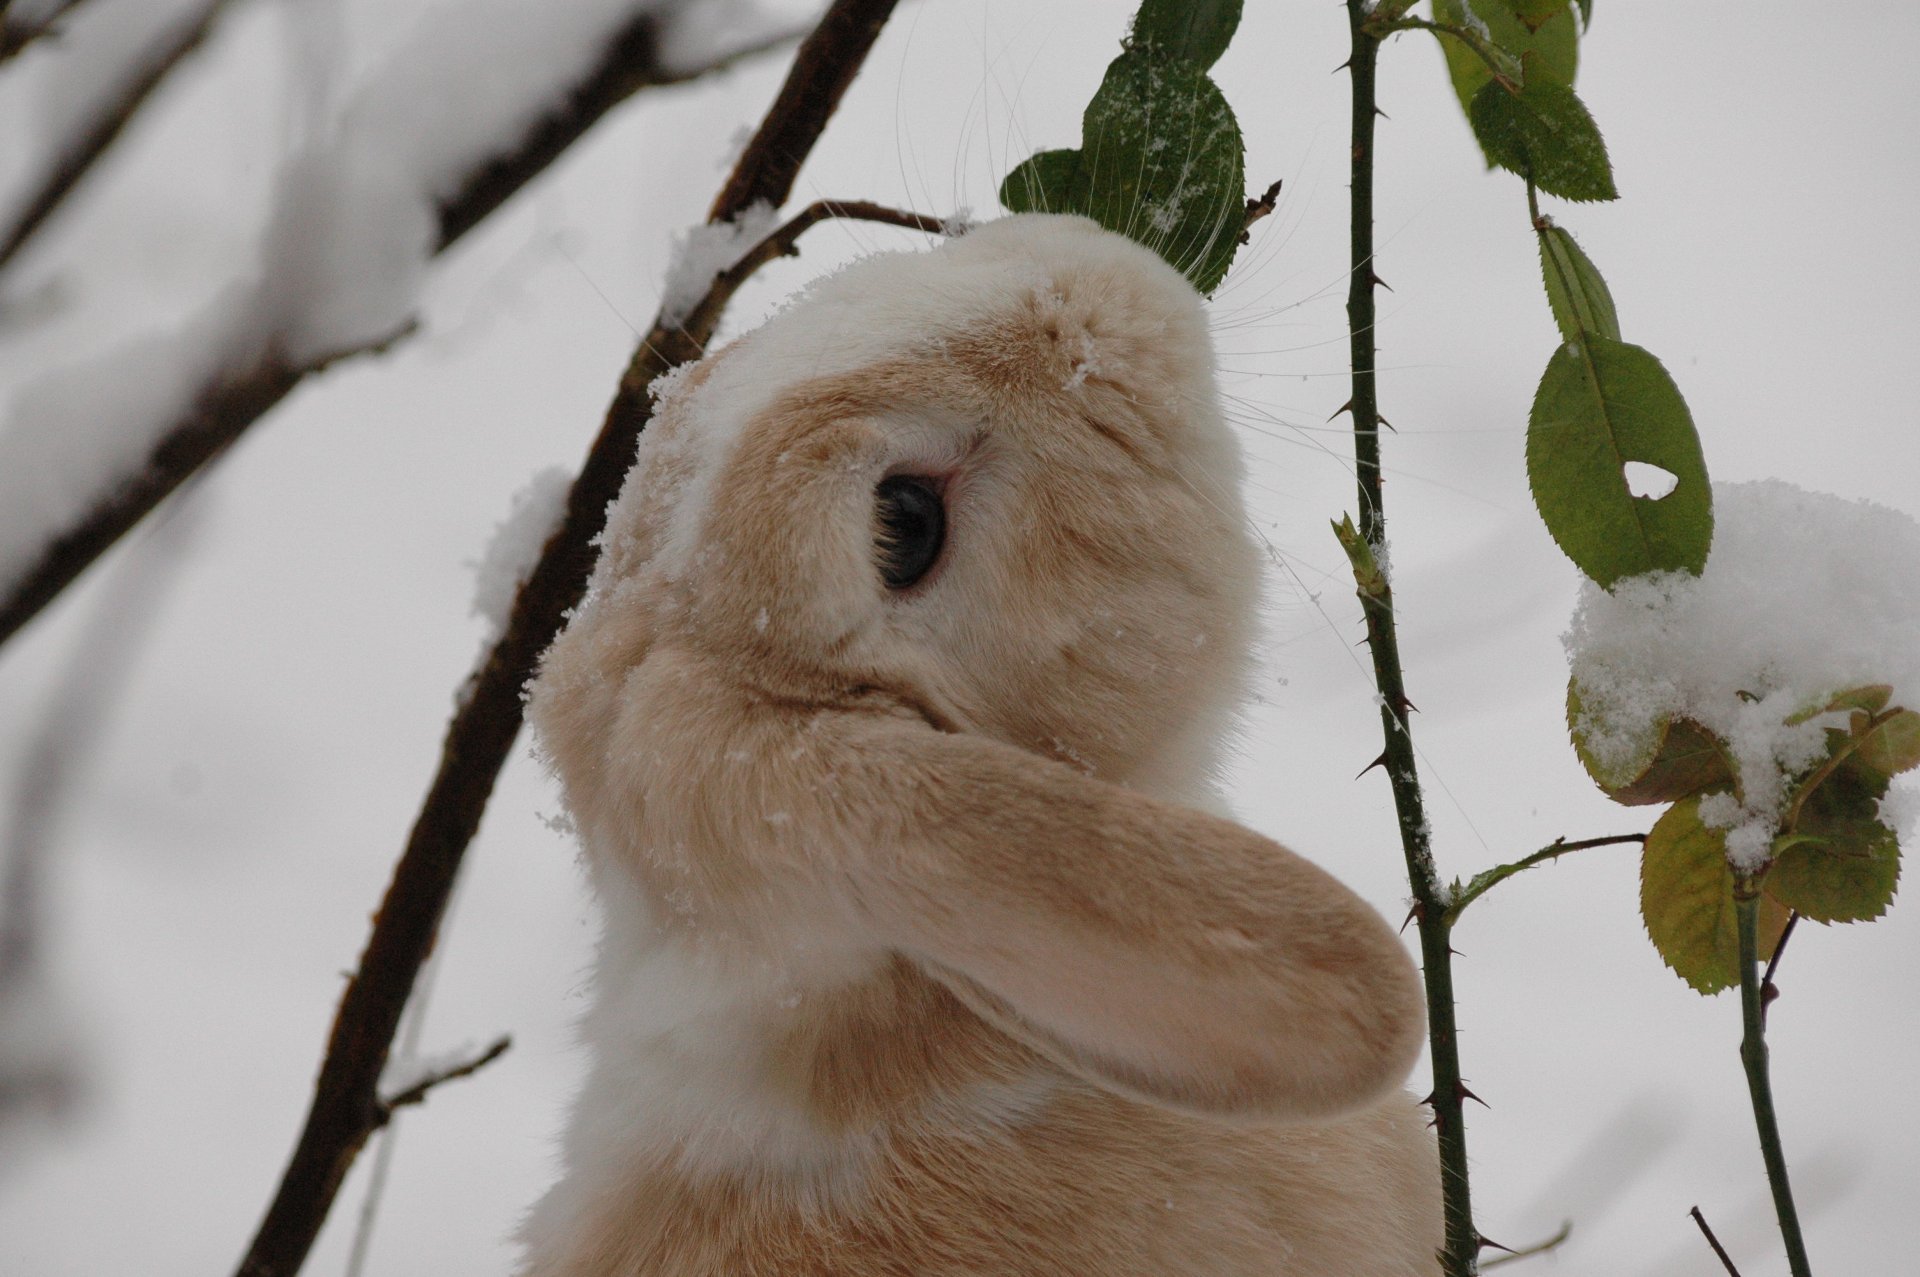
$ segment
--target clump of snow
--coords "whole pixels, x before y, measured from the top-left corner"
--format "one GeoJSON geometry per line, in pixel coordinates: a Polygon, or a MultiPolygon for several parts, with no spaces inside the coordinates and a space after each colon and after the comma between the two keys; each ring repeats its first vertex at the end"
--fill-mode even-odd
{"type": "Polygon", "coordinates": [[[671,263],[666,274],[661,305],[662,322],[671,326],[682,323],[703,298],[718,275],[735,264],[778,225],[777,213],[767,201],[757,201],[730,222],[699,224],[675,235],[671,263]]]}
{"type": "Polygon", "coordinates": [[[1727,830],[1729,858],[1741,869],[1755,868],[1765,860],[1793,778],[1826,754],[1825,729],[1843,720],[1827,714],[1793,726],[1785,721],[1852,687],[1889,683],[1894,705],[1920,709],[1920,522],[1886,507],[1803,490],[1781,481],[1715,485],[1715,541],[1703,574],[1657,573],[1618,582],[1611,593],[1587,583],[1565,640],[1582,711],[1577,729],[1602,770],[1619,771],[1640,762],[1661,722],[1680,716],[1698,722],[1727,743],[1738,771],[1741,792],[1703,803],[1703,821],[1727,830]]]}
{"type": "Polygon", "coordinates": [[[572,473],[561,467],[550,467],[539,472],[514,495],[510,512],[497,526],[481,561],[477,564],[473,613],[486,619],[495,635],[504,631],[520,587],[538,561],[544,547],[563,517],[573,480],[572,473]]]}

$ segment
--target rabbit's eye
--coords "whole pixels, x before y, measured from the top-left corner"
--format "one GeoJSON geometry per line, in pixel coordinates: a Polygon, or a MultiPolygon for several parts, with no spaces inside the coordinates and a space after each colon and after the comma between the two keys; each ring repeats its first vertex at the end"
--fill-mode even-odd
{"type": "Polygon", "coordinates": [[[877,486],[876,495],[879,534],[877,540],[881,575],[891,589],[907,589],[926,575],[940,555],[945,535],[945,514],[939,493],[928,480],[903,475],[886,478],[877,486]]]}

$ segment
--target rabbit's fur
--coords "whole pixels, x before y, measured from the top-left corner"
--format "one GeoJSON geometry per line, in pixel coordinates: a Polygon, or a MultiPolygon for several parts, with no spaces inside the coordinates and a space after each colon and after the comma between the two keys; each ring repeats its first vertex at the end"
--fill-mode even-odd
{"type": "Polygon", "coordinates": [[[606,917],[586,1035],[592,1062],[565,1141],[565,1174],[525,1225],[527,1277],[933,1277],[1432,1274],[1440,1232],[1435,1154],[1416,1104],[1399,1088],[1422,1038],[1422,1004],[1413,965],[1383,919],[1324,872],[1261,836],[1202,810],[1252,634],[1257,572],[1238,494],[1238,448],[1220,414],[1200,298],[1150,251],[1079,218],[1032,215],[992,222],[929,252],[872,257],[820,283],[767,325],[693,368],[666,392],[611,521],[589,597],[545,659],[530,709],[574,818],[606,917]],[[903,472],[943,484],[950,529],[940,563],[920,585],[889,591],[876,570],[875,484],[903,472]]]}

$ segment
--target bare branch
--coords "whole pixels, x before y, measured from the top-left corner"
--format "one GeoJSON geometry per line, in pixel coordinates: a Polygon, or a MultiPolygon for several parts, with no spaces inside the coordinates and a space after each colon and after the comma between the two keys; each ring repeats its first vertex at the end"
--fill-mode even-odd
{"type": "Polygon", "coordinates": [[[1695,1205],[1689,1212],[1711,1248],[1731,1277],[1740,1277],[1740,1273],[1731,1258],[1722,1246],[1705,1219],[1699,1207],[1695,1205]]]}
{"type": "Polygon", "coordinates": [[[62,20],[84,0],[57,0],[50,11],[35,19],[27,21],[5,18],[4,13],[10,5],[0,4],[0,64],[5,63],[38,39],[57,32],[62,20]]]}
{"type": "Polygon", "coordinates": [[[207,0],[198,12],[158,38],[132,66],[127,77],[99,107],[80,135],[66,142],[33,196],[28,200],[0,240],[1,272],[107,151],[175,68],[203,43],[230,0],[207,0]]]}
{"type": "MultiPolygon", "coordinates": [[[[237,1271],[243,1277],[285,1277],[299,1270],[353,1161],[378,1121],[378,1080],[416,975],[431,949],[452,882],[522,722],[520,691],[567,613],[582,598],[606,511],[621,486],[652,408],[647,388],[665,371],[699,357],[713,329],[656,323],[631,359],[568,500],[565,516],[518,592],[507,626],[471,679],[448,728],[438,769],[395,870],[360,964],[341,998],[304,1128],[271,1205],[237,1271]]],[[[859,69],[897,0],[838,0],[804,43],[765,124],[742,156],[710,220],[730,220],[756,199],[783,202],[832,109],[859,69]],[[773,119],[784,111],[799,111],[803,126],[773,119]]]]}
{"type": "MultiPolygon", "coordinates": [[[[169,493],[219,455],[298,384],[340,358],[385,348],[402,335],[295,365],[275,356],[221,371],[200,389],[186,415],[161,430],[140,469],[113,482],[113,487],[72,524],[55,534],[34,560],[11,582],[0,581],[0,645],[4,645],[169,493]]],[[[653,38],[634,34],[638,24],[613,42],[608,57],[565,95],[565,105],[472,170],[440,207],[439,252],[445,252],[469,230],[544,171],[554,158],[626,97],[648,85],[684,82],[784,40],[783,36],[733,53],[698,69],[665,69],[658,65],[653,38]]]]}

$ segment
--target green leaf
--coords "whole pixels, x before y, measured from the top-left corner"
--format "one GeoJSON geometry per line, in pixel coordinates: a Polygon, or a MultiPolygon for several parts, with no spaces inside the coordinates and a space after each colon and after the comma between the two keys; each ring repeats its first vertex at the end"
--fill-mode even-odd
{"type": "Polygon", "coordinates": [[[1528,474],[1537,507],[1557,543],[1586,575],[1606,588],[1621,578],[1656,570],[1684,570],[1698,574],[1705,564],[1712,537],[1711,492],[1699,440],[1682,396],[1658,360],[1643,348],[1597,336],[1562,345],[1551,358],[1532,404],[1527,439],[1528,474]],[[1672,491],[1657,499],[1631,495],[1623,467],[1630,461],[1658,467],[1678,480],[1672,491]]]}
{"type": "Polygon", "coordinates": [[[1721,831],[1707,828],[1699,819],[1697,796],[1675,804],[1651,829],[1642,855],[1641,910],[1650,939],[1666,964],[1701,994],[1711,994],[1739,983],[1738,940],[1733,892],[1734,880],[1721,831]]]}
{"type": "MultiPolygon", "coordinates": [[[[1571,8],[1562,0],[1562,14],[1543,23],[1537,31],[1530,31],[1517,19],[1510,7],[1495,0],[1479,0],[1473,11],[1492,46],[1521,69],[1513,77],[1517,82],[1532,74],[1569,87],[1574,83],[1578,64],[1578,39],[1571,8]],[[1528,54],[1535,55],[1534,60],[1520,66],[1528,54]]],[[[1483,56],[1457,37],[1444,33],[1438,37],[1462,111],[1470,115],[1473,99],[1494,77],[1483,56]]],[[[1434,22],[1473,31],[1476,27],[1467,18],[1466,0],[1433,0],[1434,22]]]]}
{"type": "Polygon", "coordinates": [[[1593,0],[1577,0],[1582,19],[1583,29],[1589,29],[1592,21],[1593,0]]]}
{"type": "Polygon", "coordinates": [[[999,193],[1000,202],[1012,212],[1077,212],[1072,203],[1072,190],[1080,165],[1080,151],[1067,149],[1040,151],[1014,169],[1003,181],[999,193]]]}
{"type": "Polygon", "coordinates": [[[1163,54],[1193,62],[1203,69],[1211,66],[1227,48],[1241,18],[1242,0],[1144,0],[1134,20],[1130,38],[1131,43],[1149,46],[1163,54]]]}
{"type": "Polygon", "coordinates": [[[1870,728],[1857,745],[1850,761],[1884,780],[1920,765],[1920,714],[1903,707],[1870,728]]]}
{"type": "Polygon", "coordinates": [[[1879,917],[1892,901],[1899,880],[1899,848],[1896,833],[1878,820],[1878,796],[1885,788],[1843,771],[1836,772],[1808,797],[1794,834],[1815,837],[1818,842],[1797,842],[1781,851],[1765,879],[1765,890],[1786,906],[1822,923],[1864,921],[1879,917]]]}
{"type": "Polygon", "coordinates": [[[1241,0],[1146,0],[1120,56],[1113,61],[1083,115],[1081,148],[1040,152],[1013,170],[1001,184],[1000,199],[1013,212],[1079,213],[1156,251],[1205,294],[1220,284],[1238,248],[1246,217],[1243,143],[1235,116],[1204,68],[1224,49],[1238,21],[1241,0]]]}
{"type": "Polygon", "coordinates": [[[1602,137],[1588,112],[1572,90],[1536,74],[1515,94],[1494,81],[1477,91],[1469,110],[1470,123],[1488,158],[1498,166],[1522,175],[1543,191],[1574,201],[1612,200],[1618,197],[1602,137]]]}
{"type": "Polygon", "coordinates": [[[1241,134],[1229,105],[1202,69],[1193,63],[1130,51],[1114,61],[1084,115],[1082,158],[1073,187],[1073,205],[1102,225],[1150,246],[1207,294],[1221,281],[1237,249],[1246,206],[1241,134]]]}
{"type": "Polygon", "coordinates": [[[1501,0],[1501,6],[1510,11],[1524,29],[1530,32],[1538,30],[1544,23],[1558,15],[1570,12],[1567,0],[1501,0]]]}
{"type": "Polygon", "coordinates": [[[1547,224],[1538,230],[1544,282],[1554,318],[1567,342],[1578,342],[1583,336],[1596,335],[1619,341],[1620,334],[1614,302],[1604,279],[1565,229],[1547,224]]]}

